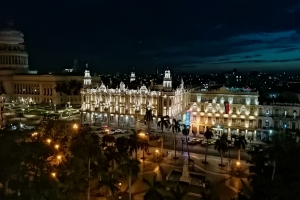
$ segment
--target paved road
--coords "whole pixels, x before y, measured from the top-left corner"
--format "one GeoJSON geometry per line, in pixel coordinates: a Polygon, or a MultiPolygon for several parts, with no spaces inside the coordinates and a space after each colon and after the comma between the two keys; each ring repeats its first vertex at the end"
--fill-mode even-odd
{"type": "MultiPolygon", "coordinates": [[[[205,154],[206,148],[206,147],[199,146],[201,145],[199,144],[195,145],[189,145],[189,151],[193,153],[204,154],[205,154]]],[[[166,149],[170,149],[173,153],[174,149],[173,137],[169,137],[168,139],[164,140],[164,148],[166,149]]],[[[177,141],[176,147],[177,153],[181,154],[182,148],[181,135],[179,135],[176,137],[177,141]]],[[[220,156],[219,152],[216,150],[215,150],[213,145],[212,145],[208,147],[208,155],[219,156],[220,156]]],[[[247,160],[250,158],[249,157],[246,152],[247,151],[250,149],[244,149],[246,150],[241,150],[241,159],[243,160],[247,160]]],[[[160,150],[161,145],[157,140],[154,140],[150,141],[150,146],[159,148],[160,150]]],[[[230,149],[230,157],[236,159],[238,155],[238,151],[234,149],[230,149]]],[[[186,144],[184,144],[183,147],[183,151],[186,152],[187,150],[186,144]]],[[[229,152],[227,152],[224,156],[224,158],[228,158],[229,156],[229,152]]],[[[247,148],[249,148],[252,146],[248,145],[247,148]]]]}

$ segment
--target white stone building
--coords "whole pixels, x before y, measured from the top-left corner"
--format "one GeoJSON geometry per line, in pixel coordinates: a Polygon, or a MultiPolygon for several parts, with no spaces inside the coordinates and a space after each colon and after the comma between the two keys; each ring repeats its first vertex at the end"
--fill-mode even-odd
{"type": "MultiPolygon", "coordinates": [[[[0,89],[3,93],[3,101],[5,104],[16,102],[27,104],[38,104],[42,103],[51,104],[65,104],[70,101],[68,95],[57,93],[55,90],[56,84],[64,81],[75,80],[82,82],[83,78],[82,76],[55,75],[49,74],[40,75],[35,71],[29,71],[28,56],[25,46],[23,33],[14,29],[13,24],[9,23],[7,28],[0,30],[0,89]]],[[[81,104],[80,95],[70,97],[71,104],[81,104]]],[[[99,81],[101,77],[95,76],[91,77],[95,81],[99,81]]]]}
{"type": "Polygon", "coordinates": [[[287,129],[293,133],[295,133],[300,130],[300,122],[299,118],[300,108],[300,104],[286,103],[273,103],[270,105],[260,105],[259,108],[259,112],[257,130],[258,140],[262,140],[271,138],[274,130],[283,129],[287,129]]]}
{"type": "Polygon", "coordinates": [[[117,88],[110,88],[102,83],[101,85],[93,85],[90,76],[90,72],[86,69],[84,80],[84,86],[81,92],[82,112],[81,121],[84,122],[100,124],[115,127],[131,128],[144,126],[144,116],[146,112],[146,109],[152,109],[154,117],[151,125],[151,129],[155,129],[158,121],[158,117],[167,115],[173,118],[180,118],[182,112],[189,104],[189,91],[184,88],[183,81],[178,88],[173,89],[170,71],[166,70],[163,85],[153,85],[152,83],[148,86],[143,85],[138,88],[128,88],[122,81],[117,88]]]}
{"type": "Polygon", "coordinates": [[[229,137],[232,135],[245,135],[246,138],[250,137],[256,140],[256,133],[258,110],[259,105],[258,98],[259,97],[258,92],[253,92],[245,90],[231,90],[224,87],[211,91],[191,91],[191,105],[183,117],[183,121],[190,121],[191,132],[197,133],[200,132],[205,132],[206,128],[209,127],[213,130],[215,136],[225,133],[229,137]]]}

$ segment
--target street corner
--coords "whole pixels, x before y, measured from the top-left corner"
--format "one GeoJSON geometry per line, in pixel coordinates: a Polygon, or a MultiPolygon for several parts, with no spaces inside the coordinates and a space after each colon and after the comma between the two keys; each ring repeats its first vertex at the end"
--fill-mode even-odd
{"type": "Polygon", "coordinates": [[[140,169],[141,173],[145,173],[154,172],[155,168],[156,170],[157,164],[152,162],[146,161],[143,162],[141,162],[140,167],[140,169]]]}

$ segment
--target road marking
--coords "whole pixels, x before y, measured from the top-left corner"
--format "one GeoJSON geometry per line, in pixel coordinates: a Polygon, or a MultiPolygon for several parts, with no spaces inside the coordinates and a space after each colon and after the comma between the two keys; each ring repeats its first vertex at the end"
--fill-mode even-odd
{"type": "Polygon", "coordinates": [[[214,172],[208,171],[201,167],[196,164],[194,166],[199,169],[207,173],[214,174],[214,175],[218,175],[227,177],[229,175],[227,174],[214,172]]]}
{"type": "Polygon", "coordinates": [[[189,192],[188,191],[187,195],[198,197],[202,197],[202,195],[200,194],[189,192]]]}

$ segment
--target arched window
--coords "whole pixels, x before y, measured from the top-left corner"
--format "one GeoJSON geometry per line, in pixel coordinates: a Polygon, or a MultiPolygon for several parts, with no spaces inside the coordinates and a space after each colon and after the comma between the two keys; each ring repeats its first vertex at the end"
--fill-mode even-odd
{"type": "Polygon", "coordinates": [[[262,120],[260,118],[258,121],[258,128],[261,128],[262,126],[262,120]]]}
{"type": "Polygon", "coordinates": [[[293,117],[296,118],[297,116],[297,111],[295,109],[293,112],[293,117]]]}

